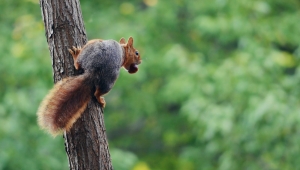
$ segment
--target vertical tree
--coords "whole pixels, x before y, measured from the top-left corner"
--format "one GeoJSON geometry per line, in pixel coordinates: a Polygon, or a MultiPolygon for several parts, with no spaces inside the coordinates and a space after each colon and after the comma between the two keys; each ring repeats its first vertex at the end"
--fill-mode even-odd
{"type": "MultiPolygon", "coordinates": [[[[80,74],[81,73],[76,72],[73,66],[73,60],[67,49],[73,46],[83,46],[87,41],[86,32],[84,26],[79,0],[64,1],[56,0],[40,0],[40,4],[46,33],[47,40],[52,61],[53,73],[53,77],[55,83],[63,78],[80,74]]],[[[66,152],[69,160],[69,165],[70,169],[112,169],[104,122],[103,111],[95,102],[91,100],[82,116],[77,121],[69,132],[64,134],[66,152]]]]}

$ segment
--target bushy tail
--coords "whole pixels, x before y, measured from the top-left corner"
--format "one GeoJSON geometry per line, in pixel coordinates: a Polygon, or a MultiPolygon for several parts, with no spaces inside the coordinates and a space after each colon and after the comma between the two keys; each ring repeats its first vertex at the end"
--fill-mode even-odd
{"type": "Polygon", "coordinates": [[[38,122],[41,128],[45,129],[50,132],[54,137],[65,130],[68,131],[84,111],[88,103],[91,98],[91,86],[88,84],[87,75],[83,74],[75,77],[70,77],[66,78],[61,81],[56,83],[54,87],[49,93],[43,100],[37,112],[38,118],[38,122]]]}

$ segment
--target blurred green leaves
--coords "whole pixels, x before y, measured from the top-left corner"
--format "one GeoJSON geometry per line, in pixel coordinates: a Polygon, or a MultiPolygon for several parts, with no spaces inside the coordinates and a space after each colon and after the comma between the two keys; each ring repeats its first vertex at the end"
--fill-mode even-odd
{"type": "MultiPolygon", "coordinates": [[[[146,170],[151,169],[185,169],[189,170],[206,169],[232,170],[237,169],[298,169],[300,130],[299,100],[300,90],[296,87],[300,83],[299,60],[300,3],[295,0],[284,1],[278,0],[256,0],[252,1],[242,0],[189,1],[185,0],[167,1],[153,0],[135,1],[111,1],[105,0],[100,2],[96,1],[80,1],[89,39],[98,38],[118,40],[122,37],[134,36],[134,45],[141,53],[143,61],[137,74],[131,75],[123,70],[114,88],[106,97],[105,119],[114,169],[146,170]]],[[[0,2],[1,14],[0,19],[2,26],[0,32],[1,39],[0,44],[1,55],[0,60],[0,169],[67,169],[68,165],[61,138],[54,139],[37,128],[35,113],[39,103],[53,84],[52,80],[51,64],[38,2],[34,1],[4,1],[0,2]]]]}
{"type": "Polygon", "coordinates": [[[123,151],[119,149],[111,149],[110,152],[112,156],[111,158],[112,160],[113,166],[114,164],[114,169],[125,170],[129,169],[133,169],[134,166],[137,162],[138,158],[132,153],[123,151]]]}

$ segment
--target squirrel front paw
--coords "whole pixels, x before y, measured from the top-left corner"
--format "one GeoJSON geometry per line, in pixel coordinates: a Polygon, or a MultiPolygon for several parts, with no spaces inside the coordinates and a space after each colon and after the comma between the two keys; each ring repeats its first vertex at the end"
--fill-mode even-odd
{"type": "Polygon", "coordinates": [[[81,47],[77,47],[73,46],[72,49],[68,49],[68,50],[72,56],[74,61],[74,66],[76,69],[77,71],[80,67],[80,66],[78,62],[77,61],[78,56],[81,51],[81,47]]]}
{"type": "Polygon", "coordinates": [[[77,58],[78,55],[81,51],[81,47],[78,47],[72,46],[72,49],[68,49],[68,50],[71,54],[73,57],[73,58],[77,58]]]}

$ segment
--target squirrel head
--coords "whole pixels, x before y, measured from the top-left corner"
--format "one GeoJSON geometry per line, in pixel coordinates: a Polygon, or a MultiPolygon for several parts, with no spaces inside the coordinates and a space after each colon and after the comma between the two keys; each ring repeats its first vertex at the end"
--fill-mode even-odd
{"type": "Polygon", "coordinates": [[[121,38],[120,43],[124,50],[124,61],[122,65],[130,74],[136,73],[138,71],[138,67],[137,67],[141,62],[141,58],[139,52],[133,46],[133,39],[131,36],[128,40],[127,44],[126,41],[124,38],[121,38]]]}

